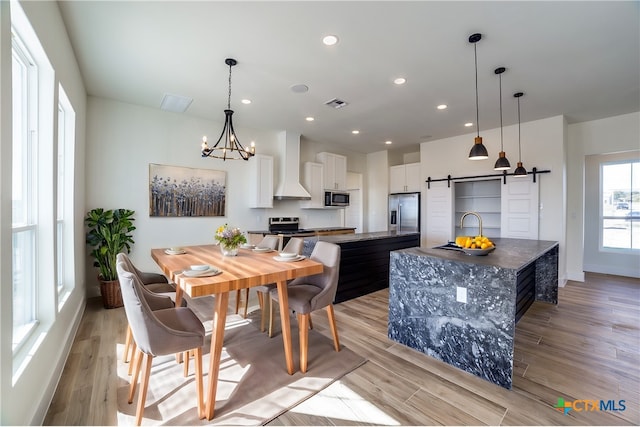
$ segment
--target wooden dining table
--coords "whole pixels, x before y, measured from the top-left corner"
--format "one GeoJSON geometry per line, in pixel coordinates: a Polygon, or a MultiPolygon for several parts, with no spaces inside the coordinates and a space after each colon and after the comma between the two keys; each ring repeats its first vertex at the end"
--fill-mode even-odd
{"type": "MultiPolygon", "coordinates": [[[[309,259],[284,262],[275,260],[276,252],[256,252],[251,249],[240,249],[237,256],[223,256],[218,245],[183,246],[184,254],[169,254],[165,248],[151,249],[151,256],[165,274],[177,285],[176,294],[176,305],[179,306],[184,292],[192,298],[214,295],[213,318],[207,391],[206,396],[206,416],[208,420],[213,419],[217,387],[229,298],[229,292],[273,283],[277,285],[280,313],[288,313],[287,281],[295,278],[323,273],[323,264],[309,259]],[[184,270],[189,270],[191,265],[209,265],[221,270],[221,274],[205,277],[188,277],[183,274],[184,270]]],[[[285,358],[286,370],[291,376],[295,371],[292,352],[290,318],[286,315],[280,315],[285,358]]]]}

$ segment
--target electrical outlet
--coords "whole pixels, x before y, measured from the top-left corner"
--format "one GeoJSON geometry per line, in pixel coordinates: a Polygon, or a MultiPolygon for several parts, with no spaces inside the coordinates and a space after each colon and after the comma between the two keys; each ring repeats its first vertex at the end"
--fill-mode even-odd
{"type": "Polygon", "coordinates": [[[467,288],[463,287],[456,287],[456,301],[459,302],[463,303],[467,303],[467,288]]]}

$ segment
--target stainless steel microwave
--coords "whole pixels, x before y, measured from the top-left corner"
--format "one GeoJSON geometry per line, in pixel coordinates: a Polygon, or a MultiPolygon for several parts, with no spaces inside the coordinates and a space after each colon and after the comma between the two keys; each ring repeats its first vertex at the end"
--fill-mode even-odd
{"type": "Polygon", "coordinates": [[[342,207],[349,206],[349,198],[350,196],[348,192],[325,191],[324,196],[324,206],[337,206],[342,207]]]}

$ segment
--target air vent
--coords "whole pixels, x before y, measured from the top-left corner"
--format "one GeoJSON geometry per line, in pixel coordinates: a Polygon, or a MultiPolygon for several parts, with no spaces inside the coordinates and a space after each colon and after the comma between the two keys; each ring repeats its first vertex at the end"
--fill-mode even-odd
{"type": "Polygon", "coordinates": [[[348,105],[348,103],[342,100],[335,98],[333,99],[328,101],[324,104],[333,108],[338,109],[348,105]]]}

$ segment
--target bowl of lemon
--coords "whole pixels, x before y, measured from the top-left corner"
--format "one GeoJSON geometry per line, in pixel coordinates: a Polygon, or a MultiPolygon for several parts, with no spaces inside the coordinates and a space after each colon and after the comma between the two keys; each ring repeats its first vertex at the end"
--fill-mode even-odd
{"type": "Polygon", "coordinates": [[[457,236],[455,240],[455,244],[460,247],[462,251],[468,255],[475,256],[483,256],[488,254],[495,250],[495,246],[493,242],[486,236],[479,235],[477,236],[457,236]]]}

